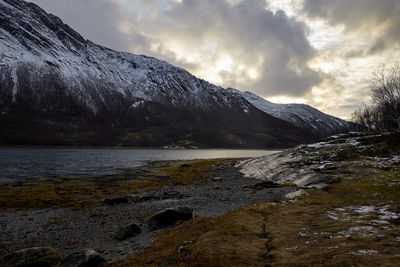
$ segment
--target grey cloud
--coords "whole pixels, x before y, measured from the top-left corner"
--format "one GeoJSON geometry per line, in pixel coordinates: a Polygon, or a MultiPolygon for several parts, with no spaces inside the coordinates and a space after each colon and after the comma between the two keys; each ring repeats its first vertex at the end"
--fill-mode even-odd
{"type": "Polygon", "coordinates": [[[379,39],[376,40],[373,45],[369,48],[368,53],[369,54],[374,54],[379,52],[383,50],[387,47],[387,43],[383,40],[379,38],[379,39]]]}
{"type": "Polygon", "coordinates": [[[266,9],[267,5],[265,0],[232,1],[226,0],[182,0],[181,2],[169,0],[160,0],[142,1],[130,0],[131,5],[141,3],[145,11],[132,12],[124,9],[116,0],[32,0],[46,10],[58,16],[90,40],[114,49],[146,54],[165,60],[196,73],[207,63],[209,68],[213,68],[220,55],[228,54],[232,59],[234,64],[257,68],[259,75],[256,80],[250,79],[248,73],[237,70],[233,72],[225,70],[218,71],[224,87],[232,86],[245,90],[251,90],[265,96],[280,95],[300,96],[306,94],[310,88],[320,83],[322,79],[321,74],[308,67],[308,62],[317,55],[307,39],[309,29],[305,24],[287,16],[283,11],[272,12],[266,9]],[[194,54],[200,53],[200,60],[192,62],[180,57],[174,47],[170,47],[166,44],[172,41],[194,54]],[[214,46],[212,53],[203,47],[214,46]],[[162,2],[167,7],[164,11],[159,8],[162,2]],[[121,30],[121,25],[126,25],[125,30],[121,30]]]}
{"type": "Polygon", "coordinates": [[[400,47],[400,2],[396,0],[312,0],[305,0],[303,9],[308,16],[326,19],[330,24],[335,25],[343,24],[348,32],[354,32],[361,31],[370,33],[372,45],[364,50],[364,55],[378,53],[386,49],[400,47]]]}
{"type": "Polygon", "coordinates": [[[242,1],[237,4],[232,4],[224,0],[217,1],[213,0],[196,1],[192,0],[184,0],[180,3],[175,3],[163,14],[163,18],[172,21],[173,29],[159,28],[166,32],[172,32],[175,38],[187,43],[201,44],[210,41],[218,43],[220,48],[215,53],[228,53],[233,57],[235,62],[255,66],[261,61],[260,78],[255,81],[250,80],[245,73],[239,74],[245,82],[236,82],[234,76],[225,71],[220,73],[225,85],[236,86],[240,89],[250,89],[264,95],[273,95],[286,94],[298,96],[305,94],[311,87],[319,83],[321,79],[320,74],[308,68],[307,62],[315,56],[315,52],[307,40],[308,29],[306,25],[288,17],[282,10],[274,13],[266,9],[266,2],[262,0],[254,0],[242,1]]]}
{"type": "Polygon", "coordinates": [[[363,57],[371,55],[378,54],[383,51],[387,48],[389,48],[388,42],[380,38],[379,38],[375,40],[372,40],[372,44],[369,45],[369,46],[353,49],[341,55],[348,59],[354,58],[363,57]]]}
{"type": "MultiPolygon", "coordinates": [[[[123,51],[131,50],[133,45],[139,51],[145,51],[149,44],[147,38],[138,32],[131,32],[128,34],[120,30],[120,25],[126,22],[130,24],[134,22],[122,8],[114,2],[107,0],[29,0],[41,7],[46,11],[60,17],[66,23],[83,35],[83,37],[107,47],[123,51]]],[[[130,29],[136,29],[134,26],[130,29]]]]}

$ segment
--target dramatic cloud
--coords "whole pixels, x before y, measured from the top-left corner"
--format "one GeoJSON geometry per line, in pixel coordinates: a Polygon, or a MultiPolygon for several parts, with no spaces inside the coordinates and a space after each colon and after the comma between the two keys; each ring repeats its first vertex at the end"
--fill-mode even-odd
{"type": "Polygon", "coordinates": [[[325,112],[345,118],[349,117],[354,109],[368,99],[369,91],[368,85],[373,72],[376,68],[386,64],[399,63],[400,55],[400,4],[398,0],[196,0],[32,0],[49,12],[58,16],[88,39],[113,49],[156,57],[186,69],[195,75],[218,85],[252,91],[275,102],[294,102],[311,104],[325,112]]]}
{"type": "Polygon", "coordinates": [[[252,90],[264,96],[282,94],[297,96],[303,95],[321,80],[319,73],[309,68],[308,63],[316,53],[307,40],[308,28],[305,24],[289,17],[281,10],[274,12],[268,10],[266,0],[231,1],[223,0],[144,1],[78,0],[35,0],[39,5],[63,18],[68,23],[83,33],[87,38],[119,50],[127,50],[137,53],[145,53],[165,59],[186,68],[201,77],[224,86],[229,86],[252,90]]]}
{"type": "Polygon", "coordinates": [[[363,35],[368,34],[371,44],[365,52],[370,53],[377,53],[383,50],[392,48],[394,44],[398,47],[400,44],[400,2],[397,0],[347,0],[305,0],[303,9],[310,17],[326,19],[332,25],[344,25],[347,31],[363,35]]]}

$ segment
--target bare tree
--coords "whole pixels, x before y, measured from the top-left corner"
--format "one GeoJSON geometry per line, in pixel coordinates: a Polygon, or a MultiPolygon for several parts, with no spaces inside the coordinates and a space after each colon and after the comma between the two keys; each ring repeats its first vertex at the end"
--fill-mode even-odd
{"type": "Polygon", "coordinates": [[[372,98],[373,102],[377,107],[379,111],[384,116],[380,119],[383,119],[385,127],[390,129],[395,128],[400,128],[400,67],[398,64],[387,69],[385,68],[378,69],[374,74],[371,84],[372,98]]]}
{"type": "Polygon", "coordinates": [[[378,131],[387,130],[400,129],[400,65],[395,65],[389,68],[380,68],[374,73],[372,81],[370,85],[372,96],[372,105],[364,105],[364,107],[358,110],[353,113],[353,118],[355,122],[365,126],[370,130],[374,130],[378,131]]]}

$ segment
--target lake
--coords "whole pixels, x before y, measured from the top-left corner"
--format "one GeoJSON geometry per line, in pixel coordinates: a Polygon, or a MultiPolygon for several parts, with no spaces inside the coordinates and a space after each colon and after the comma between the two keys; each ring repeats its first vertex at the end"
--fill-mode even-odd
{"type": "Polygon", "coordinates": [[[143,166],[152,161],[177,160],[208,159],[219,158],[239,158],[258,157],[274,153],[277,151],[265,150],[250,150],[218,149],[148,149],[126,148],[0,148],[0,182],[21,181],[21,180],[38,179],[42,177],[83,177],[121,174],[138,167],[143,166]]]}

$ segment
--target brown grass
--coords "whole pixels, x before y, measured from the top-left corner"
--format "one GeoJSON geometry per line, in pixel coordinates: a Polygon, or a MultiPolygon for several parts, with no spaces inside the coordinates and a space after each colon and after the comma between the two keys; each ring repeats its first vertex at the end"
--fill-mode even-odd
{"type": "Polygon", "coordinates": [[[389,211],[400,213],[400,184],[390,185],[400,180],[400,171],[394,170],[368,174],[369,167],[355,163],[344,171],[350,174],[355,171],[363,177],[357,179],[345,176],[340,177],[339,182],[331,185],[324,191],[309,191],[310,195],[294,202],[287,201],[258,203],[221,216],[215,219],[200,217],[157,235],[157,239],[140,254],[131,256],[125,260],[113,264],[110,266],[383,266],[398,266],[400,250],[400,220],[388,220],[390,224],[386,227],[379,225],[372,226],[376,232],[365,236],[360,232],[349,232],[350,227],[371,227],[371,222],[380,218],[378,213],[365,214],[365,218],[353,211],[348,214],[349,219],[341,221],[330,218],[328,213],[340,208],[351,210],[358,207],[368,205],[379,207],[390,205],[389,211]],[[361,251],[377,251],[367,255],[354,255],[361,251]],[[188,241],[192,241],[187,247],[183,246],[178,254],[178,248],[188,241]]]}
{"type": "Polygon", "coordinates": [[[143,254],[134,255],[123,261],[117,262],[110,266],[157,266],[161,265],[170,266],[231,266],[233,262],[238,266],[247,266],[256,265],[264,260],[266,249],[265,245],[267,238],[264,234],[262,225],[264,221],[264,217],[247,210],[242,210],[234,212],[228,213],[215,219],[203,217],[199,217],[191,221],[184,223],[177,228],[171,229],[157,235],[158,240],[144,250],[143,254]],[[190,245],[184,247],[185,242],[190,241],[190,245]],[[183,247],[179,254],[178,250],[181,245],[183,247]]]}

